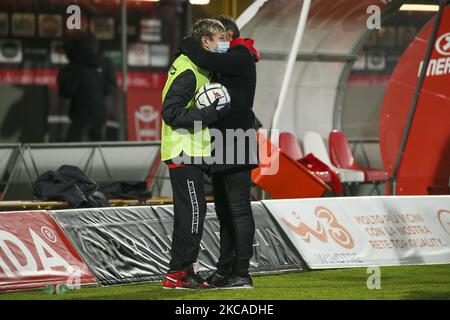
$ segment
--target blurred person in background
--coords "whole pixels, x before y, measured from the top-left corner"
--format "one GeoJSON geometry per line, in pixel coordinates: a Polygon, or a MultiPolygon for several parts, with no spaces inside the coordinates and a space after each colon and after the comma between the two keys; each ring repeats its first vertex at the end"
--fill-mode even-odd
{"type": "Polygon", "coordinates": [[[101,141],[105,140],[105,126],[107,118],[107,112],[106,97],[111,94],[116,90],[117,86],[114,69],[109,59],[102,57],[100,53],[99,43],[93,34],[85,37],[68,39],[64,44],[64,50],[68,58],[69,62],[58,74],[58,92],[61,97],[70,100],[69,118],[71,119],[71,123],[67,136],[66,142],[81,142],[87,134],[90,141],[101,141]]]}

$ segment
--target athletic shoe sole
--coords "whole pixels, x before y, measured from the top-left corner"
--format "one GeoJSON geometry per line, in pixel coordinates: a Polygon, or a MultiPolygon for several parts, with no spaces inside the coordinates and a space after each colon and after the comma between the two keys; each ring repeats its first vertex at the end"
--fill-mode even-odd
{"type": "Polygon", "coordinates": [[[178,287],[174,289],[179,290],[214,290],[219,289],[214,287],[215,288],[190,288],[178,287]]]}
{"type": "Polygon", "coordinates": [[[223,289],[227,290],[240,289],[254,289],[254,287],[253,286],[245,285],[244,286],[228,287],[218,287],[215,289],[223,289]]]}

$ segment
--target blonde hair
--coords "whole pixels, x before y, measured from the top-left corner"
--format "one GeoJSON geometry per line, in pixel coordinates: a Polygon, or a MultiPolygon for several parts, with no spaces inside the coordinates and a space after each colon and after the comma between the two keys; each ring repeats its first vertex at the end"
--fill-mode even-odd
{"type": "Polygon", "coordinates": [[[226,32],[226,30],[222,23],[219,21],[214,19],[204,18],[206,19],[201,19],[196,22],[192,27],[191,30],[191,34],[192,38],[198,41],[204,36],[211,38],[215,35],[221,32],[226,32]]]}

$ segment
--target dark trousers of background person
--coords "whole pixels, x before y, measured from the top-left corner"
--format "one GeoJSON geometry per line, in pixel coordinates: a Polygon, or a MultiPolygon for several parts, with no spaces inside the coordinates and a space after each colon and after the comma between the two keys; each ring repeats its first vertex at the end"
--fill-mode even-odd
{"type": "Polygon", "coordinates": [[[173,193],[174,209],[174,225],[172,237],[171,254],[171,260],[169,264],[169,272],[176,272],[191,267],[194,262],[196,262],[200,248],[200,243],[203,232],[203,226],[207,208],[204,190],[204,170],[200,167],[193,165],[186,165],[169,169],[170,179],[173,193]]]}
{"type": "Polygon", "coordinates": [[[89,140],[94,142],[101,141],[105,141],[105,136],[104,132],[105,128],[105,121],[101,120],[91,119],[81,119],[83,120],[76,119],[72,119],[72,122],[69,128],[67,136],[67,142],[81,142],[86,135],[88,136],[89,140]]]}
{"type": "Polygon", "coordinates": [[[227,171],[213,174],[212,179],[214,194],[216,213],[220,223],[220,256],[217,265],[217,272],[222,275],[227,275],[230,271],[239,276],[247,276],[250,260],[253,255],[253,243],[255,232],[255,225],[251,205],[250,191],[251,187],[251,170],[242,170],[240,171],[227,171]]]}

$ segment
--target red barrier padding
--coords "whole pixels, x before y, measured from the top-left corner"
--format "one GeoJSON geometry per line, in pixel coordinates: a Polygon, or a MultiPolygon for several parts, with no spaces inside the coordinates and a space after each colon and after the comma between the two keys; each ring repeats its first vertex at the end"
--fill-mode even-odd
{"type": "Polygon", "coordinates": [[[28,212],[8,212],[0,213],[0,291],[12,291],[38,289],[47,284],[66,284],[72,286],[76,286],[84,284],[96,284],[97,282],[92,274],[82,260],[72,244],[48,212],[44,211],[32,211],[28,212]]]}

